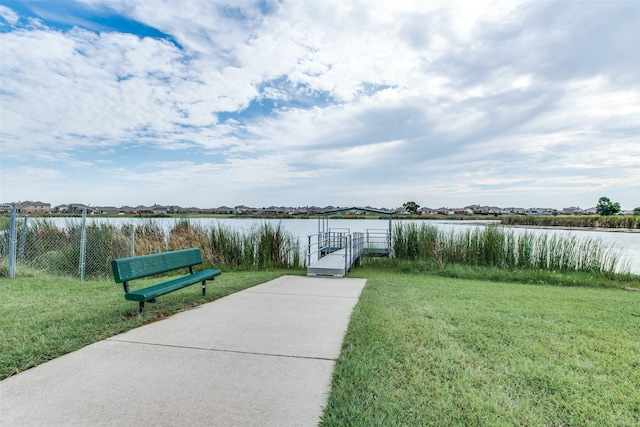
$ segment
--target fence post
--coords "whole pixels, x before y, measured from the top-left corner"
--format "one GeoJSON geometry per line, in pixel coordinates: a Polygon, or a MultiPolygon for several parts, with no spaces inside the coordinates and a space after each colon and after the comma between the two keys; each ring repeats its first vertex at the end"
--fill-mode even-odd
{"type": "Polygon", "coordinates": [[[80,251],[79,272],[81,281],[84,281],[85,273],[86,249],[86,208],[84,208],[83,211],[81,230],[80,251]]]}
{"type": "Polygon", "coordinates": [[[9,248],[8,271],[8,276],[11,280],[15,278],[16,262],[16,254],[17,232],[16,226],[17,210],[17,205],[13,203],[10,218],[9,248]]]}

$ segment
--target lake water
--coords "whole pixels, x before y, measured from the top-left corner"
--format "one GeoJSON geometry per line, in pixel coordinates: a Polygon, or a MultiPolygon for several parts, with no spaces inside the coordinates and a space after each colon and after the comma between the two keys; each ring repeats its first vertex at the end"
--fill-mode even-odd
{"type": "MultiPolygon", "coordinates": [[[[631,231],[580,229],[537,228],[513,227],[514,230],[525,230],[532,233],[541,233],[575,235],[581,238],[599,240],[608,247],[619,248],[623,251],[623,257],[631,272],[640,275],[640,233],[631,231]]],[[[206,227],[216,223],[223,226],[246,231],[265,223],[276,225],[281,224],[286,231],[299,238],[302,245],[307,246],[307,236],[318,233],[319,221],[316,219],[259,219],[219,218],[204,218],[190,217],[189,222],[206,227]]],[[[328,222],[330,229],[348,230],[352,232],[364,232],[368,230],[388,230],[389,223],[387,219],[375,220],[353,219],[332,219],[328,222]]],[[[409,222],[427,223],[444,230],[461,230],[477,227],[483,227],[496,221],[457,221],[435,220],[394,220],[393,224],[409,222]]],[[[87,216],[87,222],[107,222],[115,225],[132,223],[137,224],[152,221],[165,227],[168,231],[180,219],[172,218],[157,218],[153,219],[124,217],[120,218],[104,218],[87,216]]],[[[52,218],[55,222],[61,225],[81,221],[81,218],[52,218]]]]}

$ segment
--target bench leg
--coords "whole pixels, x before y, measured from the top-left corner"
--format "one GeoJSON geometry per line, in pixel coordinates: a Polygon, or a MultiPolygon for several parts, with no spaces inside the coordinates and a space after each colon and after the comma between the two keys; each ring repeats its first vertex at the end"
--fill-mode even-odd
{"type": "MultiPolygon", "coordinates": [[[[144,309],[144,305],[145,303],[144,301],[140,301],[139,304],[139,312],[142,313],[144,309]]],[[[154,303],[156,302],[156,298],[154,298],[152,299],[145,302],[154,303]]]]}
{"type": "Polygon", "coordinates": [[[202,281],[202,295],[205,296],[206,294],[206,280],[204,281],[202,281]]]}

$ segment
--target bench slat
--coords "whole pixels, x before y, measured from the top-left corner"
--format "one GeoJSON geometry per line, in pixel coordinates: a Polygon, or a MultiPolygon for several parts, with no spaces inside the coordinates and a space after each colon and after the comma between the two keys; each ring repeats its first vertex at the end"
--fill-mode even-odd
{"type": "Polygon", "coordinates": [[[209,269],[188,276],[182,277],[135,291],[125,294],[125,299],[133,301],[149,301],[159,296],[205,280],[211,280],[215,277],[221,274],[221,270],[209,269]]]}
{"type": "Polygon", "coordinates": [[[206,295],[206,280],[213,280],[217,276],[221,274],[221,270],[209,269],[195,273],[192,267],[203,262],[199,247],[181,250],[112,260],[111,264],[115,283],[124,283],[125,299],[139,302],[139,309],[142,314],[146,302],[154,302],[157,297],[197,283],[202,281],[202,296],[206,295]],[[129,285],[129,281],[181,269],[189,267],[189,275],[137,290],[131,291],[129,285]]]}
{"type": "Polygon", "coordinates": [[[170,271],[177,269],[191,266],[203,263],[199,248],[188,249],[126,258],[116,259],[112,261],[112,269],[115,282],[120,283],[170,271]]]}

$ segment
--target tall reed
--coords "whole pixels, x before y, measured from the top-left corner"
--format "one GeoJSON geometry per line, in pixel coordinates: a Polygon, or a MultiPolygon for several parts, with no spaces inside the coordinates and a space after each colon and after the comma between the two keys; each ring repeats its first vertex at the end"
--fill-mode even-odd
{"type": "MultiPolygon", "coordinates": [[[[135,248],[135,255],[141,255],[162,252],[167,250],[167,236],[165,230],[156,222],[149,220],[142,224],[135,226],[134,244],[135,248]]],[[[133,228],[133,224],[128,227],[123,227],[123,230],[129,230],[133,228]]]]}
{"type": "Polygon", "coordinates": [[[435,263],[443,267],[449,264],[459,264],[516,269],[540,269],[558,271],[581,271],[610,274],[624,268],[620,265],[621,255],[621,248],[607,248],[599,240],[581,239],[576,236],[553,234],[538,234],[526,231],[518,232],[494,225],[471,228],[460,232],[444,231],[432,225],[426,224],[409,223],[395,225],[393,239],[394,256],[399,259],[427,261],[435,263]]]}
{"type": "MultiPolygon", "coordinates": [[[[185,219],[178,220],[171,228],[167,229],[151,219],[139,225],[128,224],[117,226],[107,223],[89,223],[86,227],[86,252],[84,269],[86,277],[109,277],[111,273],[110,260],[131,256],[131,235],[133,231],[135,256],[196,247],[201,249],[204,268],[215,268],[241,270],[272,268],[289,268],[302,267],[306,258],[301,254],[299,240],[284,230],[280,224],[276,226],[267,223],[257,226],[246,232],[214,223],[206,227],[185,219]]],[[[51,221],[38,219],[30,223],[25,230],[21,222],[18,227],[19,245],[17,260],[18,270],[40,271],[47,274],[70,276],[78,276],[81,246],[81,228],[79,224],[70,222],[63,226],[57,225],[51,221]]],[[[3,248],[8,247],[8,233],[0,233],[0,243],[3,249],[0,255],[3,266],[7,261],[7,251],[3,248]]],[[[5,269],[1,267],[0,274],[4,274],[5,269]]]]}
{"type": "MultiPolygon", "coordinates": [[[[236,269],[275,268],[273,267],[284,268],[299,267],[301,261],[300,246],[297,239],[285,231],[281,224],[275,226],[269,223],[254,226],[251,230],[245,232],[227,227],[215,223],[205,230],[199,227],[191,228],[181,225],[182,233],[187,233],[187,237],[182,239],[187,242],[184,246],[193,246],[195,241],[204,252],[203,257],[210,260],[211,264],[236,269]]],[[[175,226],[171,233],[177,233],[175,226]]]]}
{"type": "Polygon", "coordinates": [[[247,244],[247,237],[239,231],[223,225],[216,224],[212,226],[209,231],[209,237],[212,249],[211,260],[212,264],[225,266],[232,268],[237,269],[254,265],[254,253],[252,245],[247,244]]]}
{"type": "Polygon", "coordinates": [[[640,229],[640,216],[634,215],[614,215],[608,216],[592,215],[554,216],[544,215],[512,215],[502,217],[501,222],[504,225],[516,225],[531,226],[554,227],[581,228],[617,228],[640,229]]]}

